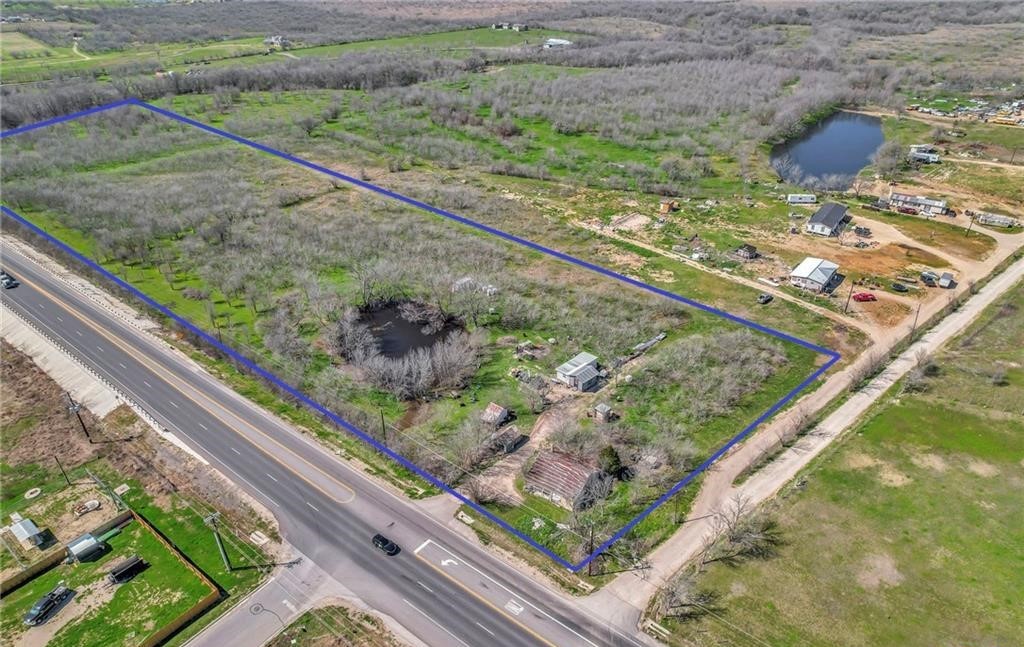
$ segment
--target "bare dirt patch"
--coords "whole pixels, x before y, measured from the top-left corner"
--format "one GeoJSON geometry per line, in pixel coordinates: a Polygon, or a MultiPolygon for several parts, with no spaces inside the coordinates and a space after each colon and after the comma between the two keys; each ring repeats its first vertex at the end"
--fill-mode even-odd
{"type": "Polygon", "coordinates": [[[73,597],[57,614],[42,625],[25,632],[20,636],[18,644],[24,647],[44,647],[63,627],[108,603],[116,591],[116,587],[110,584],[104,579],[99,579],[93,583],[76,591],[73,597]]]}
{"type": "Polygon", "coordinates": [[[906,475],[900,472],[890,465],[886,464],[880,469],[878,477],[880,482],[884,485],[891,487],[902,487],[910,483],[912,479],[906,475]]]}
{"type": "Polygon", "coordinates": [[[945,472],[948,467],[948,465],[942,457],[935,454],[927,453],[916,453],[911,456],[911,460],[915,466],[937,472],[945,472]]]}
{"type": "Polygon", "coordinates": [[[852,453],[847,456],[846,463],[847,467],[856,470],[858,470],[870,468],[880,464],[880,461],[867,454],[859,453],[852,453]]]}
{"type": "Polygon", "coordinates": [[[609,227],[615,230],[621,230],[633,232],[641,230],[649,224],[651,220],[648,216],[636,212],[632,212],[618,216],[611,221],[609,227]]]}
{"type": "Polygon", "coordinates": [[[967,470],[976,475],[986,478],[991,478],[999,475],[1000,471],[997,467],[986,462],[975,458],[972,458],[967,464],[967,470]]]}
{"type": "Polygon", "coordinates": [[[858,583],[867,590],[876,590],[882,587],[889,587],[896,586],[903,582],[905,578],[897,569],[895,560],[892,556],[883,553],[870,555],[866,557],[856,578],[858,583]]]}

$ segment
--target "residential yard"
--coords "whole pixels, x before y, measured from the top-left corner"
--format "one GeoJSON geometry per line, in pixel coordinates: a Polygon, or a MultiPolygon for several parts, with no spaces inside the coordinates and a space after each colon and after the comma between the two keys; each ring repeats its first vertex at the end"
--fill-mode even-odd
{"type": "MultiPolygon", "coordinates": [[[[122,499],[158,529],[228,596],[177,635],[169,644],[180,644],[261,581],[274,544],[259,549],[247,535],[257,529],[272,539],[278,536],[274,527],[206,468],[156,439],[128,408],[121,407],[99,420],[84,408],[80,414],[97,444],[88,443],[74,416],[68,416],[62,390],[26,356],[3,341],[1,379],[8,393],[0,402],[0,436],[5,451],[0,471],[0,514],[6,524],[11,513],[18,512],[55,536],[54,549],[120,513],[107,488],[128,487],[122,499]],[[233,569],[224,568],[212,534],[202,518],[215,510],[221,512],[223,533],[233,569]],[[71,506],[92,499],[100,501],[100,509],[79,517],[72,513],[71,506]],[[49,452],[40,456],[39,446],[49,447],[61,458],[67,481],[49,452]],[[41,494],[29,500],[23,496],[31,488],[39,488],[41,494]]],[[[54,636],[54,645],[113,644],[133,645],[199,601],[210,589],[151,533],[134,521],[109,542],[113,549],[96,562],[55,568],[2,599],[4,644],[42,645],[30,637],[54,636]],[[49,623],[24,633],[20,620],[28,606],[63,579],[79,592],[71,606],[49,623]],[[103,577],[110,567],[133,554],[140,554],[153,566],[129,584],[107,589],[103,577]]],[[[5,548],[2,553],[3,576],[8,577],[21,568],[5,548]]],[[[19,549],[24,565],[41,558],[38,549],[19,549]]],[[[11,544],[15,539],[5,532],[4,540],[11,544]]]]}
{"type": "Polygon", "coordinates": [[[213,590],[140,523],[132,521],[118,534],[108,540],[109,551],[95,561],[69,565],[63,564],[38,577],[4,598],[1,606],[3,645],[37,645],[77,647],[83,645],[136,645],[147,636],[184,613],[213,590]],[[40,627],[26,627],[20,619],[35,601],[61,582],[76,592],[72,600],[40,627]],[[141,556],[150,566],[127,583],[113,586],[104,577],[112,567],[132,555],[141,556]]]}
{"type": "Polygon", "coordinates": [[[1019,513],[1019,494],[1024,478],[1024,355],[1024,283],[984,313],[979,321],[933,360],[933,366],[912,374],[846,439],[767,508],[780,537],[773,554],[763,559],[711,564],[697,582],[708,594],[707,613],[690,620],[667,620],[679,645],[767,644],[776,645],[913,645],[1014,644],[1024,623],[1018,592],[1024,588],[1024,552],[1017,538],[1024,535],[1024,520],[1019,513]]]}

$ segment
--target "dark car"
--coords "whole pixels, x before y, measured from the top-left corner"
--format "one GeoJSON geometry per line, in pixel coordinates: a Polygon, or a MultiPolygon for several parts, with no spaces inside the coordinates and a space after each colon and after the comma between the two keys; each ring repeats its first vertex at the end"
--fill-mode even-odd
{"type": "Polygon", "coordinates": [[[897,292],[904,293],[909,291],[908,287],[901,283],[895,282],[891,284],[891,289],[897,292]]]}
{"type": "Polygon", "coordinates": [[[375,534],[372,539],[373,545],[388,555],[393,556],[397,555],[401,550],[398,545],[386,537],[380,534],[375,534]]]}
{"type": "Polygon", "coordinates": [[[5,289],[10,289],[18,287],[20,284],[14,277],[9,274],[5,272],[0,272],[0,285],[5,289]]]}
{"type": "Polygon", "coordinates": [[[770,303],[774,299],[773,295],[765,293],[761,293],[757,298],[758,303],[763,305],[770,303]]]}
{"type": "Polygon", "coordinates": [[[49,617],[59,606],[62,603],[71,596],[74,592],[62,584],[60,584],[37,601],[29,611],[25,615],[23,619],[24,624],[31,626],[39,625],[45,622],[49,617]]]}

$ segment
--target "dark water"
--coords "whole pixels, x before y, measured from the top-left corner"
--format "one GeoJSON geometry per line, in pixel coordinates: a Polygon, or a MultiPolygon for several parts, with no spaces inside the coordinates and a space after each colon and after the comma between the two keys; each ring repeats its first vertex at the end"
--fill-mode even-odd
{"type": "Polygon", "coordinates": [[[363,313],[361,319],[370,329],[377,341],[380,352],[388,358],[400,358],[414,349],[429,347],[444,339],[459,327],[453,324],[446,325],[442,330],[432,334],[425,334],[421,324],[408,321],[402,317],[397,304],[393,304],[381,308],[363,313]]]}
{"type": "Polygon", "coordinates": [[[772,149],[771,163],[787,182],[811,188],[846,188],[858,172],[870,163],[872,156],[884,141],[880,120],[876,117],[846,112],[837,112],[808,130],[798,138],[772,149]]]}

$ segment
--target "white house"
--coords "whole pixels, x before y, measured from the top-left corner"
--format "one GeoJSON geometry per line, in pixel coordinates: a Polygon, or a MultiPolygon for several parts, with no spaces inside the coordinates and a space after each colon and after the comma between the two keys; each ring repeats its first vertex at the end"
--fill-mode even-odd
{"type": "Polygon", "coordinates": [[[800,288],[815,292],[830,291],[836,279],[839,266],[833,262],[819,258],[807,257],[791,271],[790,278],[791,284],[800,288]]]}
{"type": "Polygon", "coordinates": [[[558,367],[556,371],[556,379],[566,385],[581,391],[586,391],[596,385],[599,377],[599,372],[597,368],[597,357],[589,353],[582,352],[558,367]]]}
{"type": "Polygon", "coordinates": [[[824,203],[808,221],[805,226],[807,232],[828,237],[839,235],[845,226],[851,219],[845,206],[835,203],[824,203]]]}

